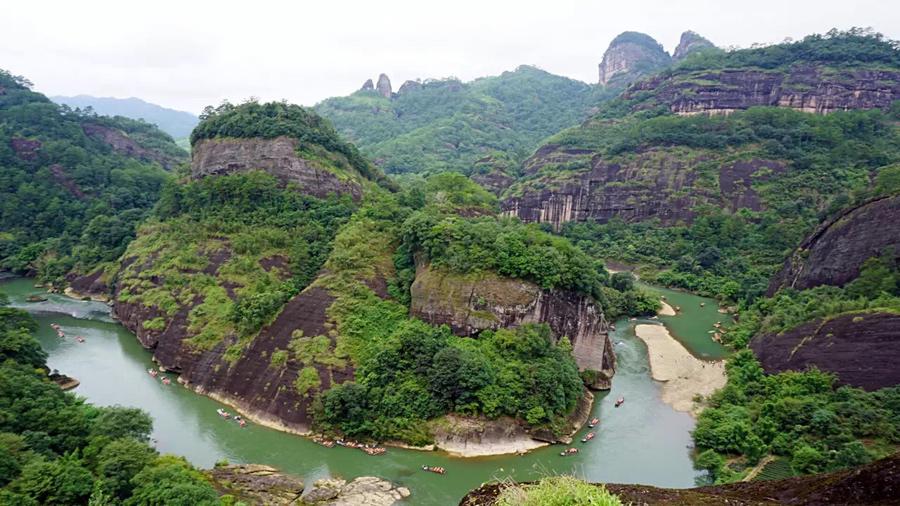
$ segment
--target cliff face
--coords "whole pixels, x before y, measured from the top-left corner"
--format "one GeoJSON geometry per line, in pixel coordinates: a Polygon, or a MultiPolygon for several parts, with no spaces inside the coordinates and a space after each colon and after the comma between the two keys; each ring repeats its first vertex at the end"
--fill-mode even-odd
{"type": "Polygon", "coordinates": [[[835,373],[841,383],[872,390],[900,384],[900,369],[896,366],[900,358],[900,315],[889,313],[851,313],[825,320],[818,320],[804,324],[778,335],[755,336],[750,345],[766,372],[775,373],[790,370],[803,370],[814,365],[821,370],[835,373]]]}
{"type": "Polygon", "coordinates": [[[615,77],[619,83],[627,83],[667,66],[671,61],[670,57],[656,41],[650,36],[635,32],[624,32],[615,38],[608,47],[599,66],[599,84],[604,85],[609,85],[615,77]]]}
{"type": "Polygon", "coordinates": [[[900,195],[890,197],[883,197],[844,211],[825,222],[812,234],[806,238],[786,262],[781,270],[771,281],[768,292],[770,296],[783,287],[790,287],[801,290],[821,285],[841,286],[858,277],[862,264],[871,257],[880,255],[893,247],[895,256],[900,259],[900,195]]]}
{"type": "Polygon", "coordinates": [[[275,176],[284,184],[296,184],[305,193],[319,197],[325,197],[329,194],[349,194],[357,201],[362,195],[362,188],[358,182],[298,156],[299,140],[284,136],[272,139],[255,138],[251,139],[218,138],[200,140],[193,146],[191,172],[194,178],[243,172],[254,170],[263,170],[275,176]]]}
{"type": "Polygon", "coordinates": [[[752,185],[784,172],[786,168],[781,161],[756,158],[724,163],[718,167],[718,187],[701,178],[699,167],[715,161],[714,154],[701,152],[695,156],[685,157],[662,148],[646,150],[616,162],[610,162],[588,150],[575,149],[547,144],[525,162],[525,174],[536,174],[547,164],[581,163],[587,168],[561,181],[551,181],[525,185],[518,195],[508,196],[502,203],[503,214],[514,216],[526,222],[549,223],[557,231],[568,221],[594,221],[604,223],[615,217],[628,221],[640,221],[656,217],[668,225],[681,221],[688,222],[694,218],[693,208],[697,203],[708,202],[733,210],[744,207],[759,211],[764,207],[752,185]]]}
{"type": "MultiPolygon", "coordinates": [[[[235,336],[225,336],[220,344],[209,350],[198,350],[188,341],[196,332],[190,328],[190,312],[203,301],[195,299],[192,303],[180,306],[171,318],[157,308],[122,300],[120,290],[115,295],[113,313],[125,327],[136,334],[140,343],[152,352],[154,360],[166,369],[180,374],[179,381],[198,392],[234,406],[253,420],[285,431],[303,434],[309,431],[311,416],[308,410],[312,397],[300,394],[293,384],[303,366],[293,355],[282,365],[273,365],[271,357],[276,350],[289,350],[291,341],[298,336],[312,337],[329,335],[330,323],[326,312],[334,299],[324,288],[310,287],[291,299],[272,323],[263,329],[242,351],[235,361],[226,355],[228,348],[240,344],[235,336]],[[158,317],[165,318],[166,324],[162,330],[147,330],[143,324],[158,317]]],[[[323,390],[336,383],[352,379],[353,371],[350,366],[314,364],[323,390]]],[[[218,268],[229,259],[227,255],[220,255],[212,261],[206,272],[215,277],[218,268]]]]}
{"type": "Polygon", "coordinates": [[[376,91],[381,95],[386,98],[391,98],[392,92],[392,87],[391,82],[387,75],[381,73],[376,85],[376,91]]]}
{"type": "Polygon", "coordinates": [[[848,69],[831,69],[797,65],[785,71],[777,70],[729,69],[679,73],[672,76],[660,75],[634,84],[622,95],[625,100],[634,100],[649,92],[653,94],[653,99],[637,103],[635,109],[651,108],[661,104],[667,106],[672,112],[682,115],[699,114],[724,114],[757,106],[778,106],[814,113],[826,113],[839,110],[889,108],[892,102],[900,97],[900,72],[892,70],[848,69]]]}
{"type": "Polygon", "coordinates": [[[420,265],[411,288],[411,315],[435,325],[446,324],[458,335],[471,336],[484,330],[518,326],[529,323],[546,323],[555,337],[569,336],[576,362],[580,370],[597,371],[597,381],[591,387],[597,389],[608,389],[615,370],[615,356],[608,338],[608,326],[602,310],[588,297],[565,290],[544,290],[530,282],[487,274],[476,277],[443,273],[424,265],[420,265]]]}
{"type": "Polygon", "coordinates": [[[684,59],[691,53],[703,49],[716,47],[709,40],[692,31],[686,31],[681,34],[679,43],[673,54],[673,61],[677,62],[684,59]]]}

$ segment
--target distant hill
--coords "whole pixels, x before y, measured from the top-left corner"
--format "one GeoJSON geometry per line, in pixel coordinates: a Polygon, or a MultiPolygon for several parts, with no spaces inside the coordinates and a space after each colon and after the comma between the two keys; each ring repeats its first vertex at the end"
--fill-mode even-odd
{"type": "Polygon", "coordinates": [[[501,152],[519,161],[529,155],[542,139],[564,128],[576,125],[588,115],[591,105],[599,101],[598,90],[588,84],[551,74],[531,66],[521,66],[514,71],[465,83],[453,78],[440,80],[408,81],[394,92],[386,75],[379,78],[377,91],[370,81],[350,96],[331,98],[317,105],[314,110],[332,121],[339,132],[358,145],[360,150],[388,173],[455,171],[471,173],[477,161],[501,152]]]}
{"type": "Polygon", "coordinates": [[[176,139],[187,137],[199,121],[197,116],[187,112],[170,109],[132,97],[123,99],[108,97],[97,97],[86,95],[80,95],[72,97],[58,96],[50,97],[54,102],[76,108],[92,107],[95,112],[102,115],[115,116],[122,116],[134,119],[142,119],[150,123],[156,124],[159,128],[176,139]]]}

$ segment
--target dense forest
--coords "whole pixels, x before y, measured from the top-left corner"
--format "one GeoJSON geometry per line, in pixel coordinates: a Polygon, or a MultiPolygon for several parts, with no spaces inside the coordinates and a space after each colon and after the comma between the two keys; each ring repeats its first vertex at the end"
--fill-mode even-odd
{"type": "Polygon", "coordinates": [[[146,413],[134,408],[92,406],[73,394],[64,392],[49,379],[45,353],[33,335],[37,327],[35,321],[25,312],[3,306],[0,299],[0,488],[0,504],[31,505],[112,504],[141,505],[159,504],[193,506],[221,504],[214,488],[205,477],[182,458],[169,455],[161,455],[149,445],[152,421],[146,413]]]}
{"type": "Polygon", "coordinates": [[[71,270],[86,272],[105,262],[116,260],[134,236],[135,226],[144,219],[158,198],[162,187],[169,175],[156,159],[168,162],[186,159],[186,153],[177,148],[170,137],[149,124],[120,117],[108,118],[54,104],[41,94],[31,91],[28,80],[0,70],[0,213],[0,268],[20,273],[36,273],[41,279],[58,282],[71,270]],[[88,134],[92,127],[118,132],[135,151],[131,155],[121,153],[102,140],[88,134]]]}

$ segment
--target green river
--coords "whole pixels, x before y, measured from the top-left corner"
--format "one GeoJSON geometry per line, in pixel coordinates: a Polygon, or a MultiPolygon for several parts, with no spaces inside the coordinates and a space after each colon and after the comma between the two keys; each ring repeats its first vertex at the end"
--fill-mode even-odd
{"type": "MultiPolygon", "coordinates": [[[[385,456],[370,457],[355,449],[325,448],[304,438],[250,424],[243,429],[218,417],[215,410],[223,405],[180,386],[174,379],[169,387],[148,375],[147,369],[154,366],[149,352],[141,347],[133,335],[109,317],[109,308],[103,303],[80,301],[54,294],[46,295],[27,278],[0,279],[0,290],[10,296],[11,305],[31,311],[39,323],[38,339],[49,355],[49,366],[82,382],[74,391],[94,404],[136,406],[150,413],[154,420],[154,437],[158,450],[184,456],[197,466],[210,467],[217,461],[267,464],[303,478],[307,485],[322,477],[337,476],[349,479],[372,474],[407,487],[413,492],[407,502],[418,505],[455,505],[466,492],[486,481],[511,477],[517,480],[530,480],[553,474],[571,473],[591,481],[648,484],[667,487],[691,487],[702,474],[694,470],[690,459],[692,418],[665,405],[659,399],[658,385],[650,379],[646,347],[634,334],[633,325],[646,320],[619,320],[611,337],[619,361],[611,392],[598,394],[592,413],[602,421],[595,439],[587,444],[576,443],[583,450],[574,457],[559,457],[560,446],[547,447],[522,456],[504,456],[468,459],[452,458],[440,453],[390,448],[385,456]],[[422,464],[444,466],[448,472],[443,476],[421,471],[422,464]],[[47,296],[47,302],[29,303],[24,300],[33,293],[47,296]],[[49,324],[58,322],[67,337],[60,339],[49,324]],[[613,401],[623,395],[627,400],[621,408],[614,408],[613,401]],[[85,344],[74,341],[77,334],[86,338],[85,344]]],[[[710,339],[707,332],[715,321],[726,321],[713,300],[653,287],[682,309],[680,316],[660,318],[697,357],[721,358],[725,350],[710,339]]]]}

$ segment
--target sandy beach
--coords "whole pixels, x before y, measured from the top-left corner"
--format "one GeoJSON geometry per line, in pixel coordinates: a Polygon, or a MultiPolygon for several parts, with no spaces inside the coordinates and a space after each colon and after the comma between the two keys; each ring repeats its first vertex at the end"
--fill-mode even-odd
{"type": "Polygon", "coordinates": [[[689,353],[682,344],[672,337],[663,325],[640,324],[635,327],[636,335],[647,344],[652,378],[663,383],[662,390],[662,400],[678,411],[689,412],[695,417],[700,411],[693,401],[693,397],[698,394],[707,397],[726,384],[724,361],[709,362],[698,359],[689,353]]]}
{"type": "Polygon", "coordinates": [[[664,301],[660,301],[661,303],[661,309],[656,313],[660,316],[676,316],[676,312],[673,307],[664,301]]]}

